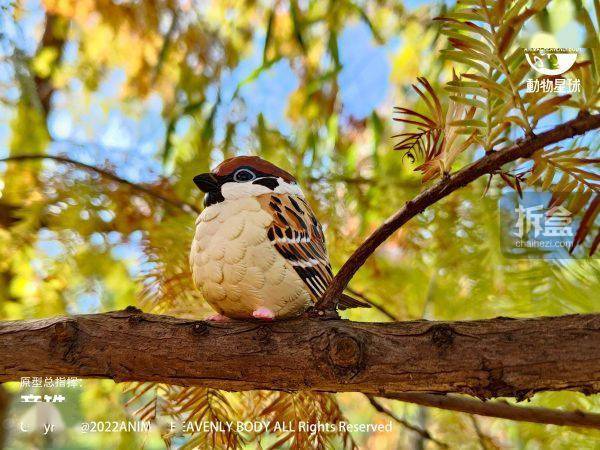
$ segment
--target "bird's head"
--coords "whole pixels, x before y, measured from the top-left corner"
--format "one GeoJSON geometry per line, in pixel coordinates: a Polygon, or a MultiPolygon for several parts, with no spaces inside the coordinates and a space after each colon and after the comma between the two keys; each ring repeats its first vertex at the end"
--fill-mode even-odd
{"type": "Polygon", "coordinates": [[[209,206],[227,200],[231,200],[260,195],[273,192],[283,194],[290,194],[303,196],[302,192],[293,176],[284,170],[271,163],[256,156],[240,156],[227,159],[210,172],[197,175],[193,180],[199,189],[206,193],[205,206],[209,206]]]}

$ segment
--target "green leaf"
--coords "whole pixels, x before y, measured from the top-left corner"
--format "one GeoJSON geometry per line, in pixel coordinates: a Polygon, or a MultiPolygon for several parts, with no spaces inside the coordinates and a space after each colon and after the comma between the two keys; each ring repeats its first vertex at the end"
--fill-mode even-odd
{"type": "Polygon", "coordinates": [[[303,22],[301,17],[300,10],[297,0],[290,0],[290,11],[292,19],[294,35],[296,40],[305,55],[307,52],[307,48],[303,36],[303,22]]]}
{"type": "Polygon", "coordinates": [[[273,34],[273,27],[275,14],[275,10],[271,9],[269,13],[266,32],[264,45],[263,50],[263,66],[267,65],[268,59],[268,52],[271,42],[273,34]]]}
{"type": "Polygon", "coordinates": [[[493,49],[481,41],[466,35],[458,32],[450,28],[446,27],[441,32],[449,37],[457,41],[461,42],[468,47],[475,50],[480,53],[486,58],[493,58],[493,49]]]}
{"type": "Polygon", "coordinates": [[[463,77],[474,80],[484,87],[484,88],[489,89],[502,96],[503,97],[512,97],[512,94],[510,90],[504,86],[491,80],[488,78],[472,74],[463,74],[463,77]]]}
{"type": "Polygon", "coordinates": [[[493,36],[489,31],[484,28],[477,25],[469,21],[463,22],[450,18],[443,18],[433,19],[445,22],[445,27],[451,30],[456,29],[464,31],[468,33],[474,33],[482,37],[488,41],[490,45],[494,45],[494,40],[493,36]]]}
{"type": "Polygon", "coordinates": [[[483,75],[487,75],[488,69],[482,65],[477,57],[473,55],[469,55],[462,51],[458,50],[442,50],[442,57],[456,62],[464,64],[471,68],[476,70],[483,75]]]}
{"type": "Polygon", "coordinates": [[[339,55],[338,40],[337,32],[332,29],[329,35],[328,46],[329,52],[331,56],[334,63],[335,68],[337,71],[341,70],[342,66],[339,55]]]}
{"type": "Polygon", "coordinates": [[[241,88],[255,81],[262,73],[270,68],[282,58],[279,56],[276,58],[272,59],[265,64],[263,64],[259,67],[252,71],[251,74],[241,81],[238,84],[232,97],[237,97],[238,94],[241,88]]]}
{"type": "Polygon", "coordinates": [[[456,102],[464,104],[469,106],[473,106],[480,109],[485,110],[487,106],[486,105],[485,103],[477,99],[471,97],[467,97],[461,96],[453,95],[449,97],[456,102]]]}
{"type": "Polygon", "coordinates": [[[214,122],[219,105],[220,107],[221,98],[219,93],[215,102],[215,103],[211,108],[208,116],[204,123],[201,133],[201,138],[204,143],[209,142],[214,136],[214,131],[215,129],[214,122]]]}
{"type": "Polygon", "coordinates": [[[443,88],[449,92],[457,94],[469,94],[479,96],[483,98],[487,96],[487,92],[480,87],[476,87],[462,84],[458,83],[459,84],[448,84],[443,88]]]}
{"type": "Polygon", "coordinates": [[[469,127],[475,127],[482,128],[486,127],[486,125],[484,121],[473,119],[461,119],[463,120],[458,120],[452,121],[448,124],[452,126],[469,127]]]}

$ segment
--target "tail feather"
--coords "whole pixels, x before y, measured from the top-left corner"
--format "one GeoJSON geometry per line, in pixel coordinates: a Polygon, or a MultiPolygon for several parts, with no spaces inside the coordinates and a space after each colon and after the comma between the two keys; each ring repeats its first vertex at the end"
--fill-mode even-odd
{"type": "Polygon", "coordinates": [[[338,305],[338,309],[343,310],[351,308],[369,308],[372,306],[368,303],[357,299],[345,294],[342,294],[339,300],[338,305]]]}

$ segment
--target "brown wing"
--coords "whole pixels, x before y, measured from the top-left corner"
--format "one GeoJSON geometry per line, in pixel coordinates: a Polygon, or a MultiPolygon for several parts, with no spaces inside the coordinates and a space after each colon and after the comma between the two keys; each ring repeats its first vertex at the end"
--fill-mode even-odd
{"type": "Polygon", "coordinates": [[[279,253],[290,263],[309,289],[315,302],[322,296],[333,277],[322,229],[310,207],[302,197],[288,195],[271,194],[263,196],[261,204],[273,217],[273,221],[268,230],[268,237],[279,253]]]}

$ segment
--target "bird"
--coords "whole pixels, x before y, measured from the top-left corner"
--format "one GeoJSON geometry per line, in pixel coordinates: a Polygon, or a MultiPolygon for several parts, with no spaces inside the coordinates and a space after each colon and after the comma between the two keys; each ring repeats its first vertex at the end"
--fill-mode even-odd
{"type": "MultiPolygon", "coordinates": [[[[322,227],[308,203],[294,176],[277,166],[257,156],[237,156],[225,160],[210,172],[195,176],[192,181],[204,194],[204,208],[197,218],[189,259],[194,284],[206,301],[217,312],[206,319],[213,321],[248,320],[279,320],[301,315],[321,298],[333,277],[322,227]]],[[[343,294],[339,304],[340,310],[349,307],[369,307],[370,305],[343,294]]]]}

